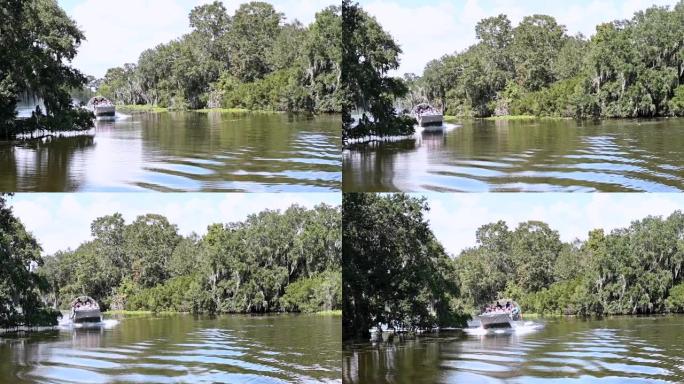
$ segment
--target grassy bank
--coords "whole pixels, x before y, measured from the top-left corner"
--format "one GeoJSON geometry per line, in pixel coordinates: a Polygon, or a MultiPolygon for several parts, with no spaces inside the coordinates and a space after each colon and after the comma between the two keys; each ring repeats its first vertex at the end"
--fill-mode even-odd
{"type": "Polygon", "coordinates": [[[190,109],[186,110],[175,110],[164,107],[161,107],[149,105],[118,105],[117,109],[125,111],[136,112],[142,112],[157,113],[173,111],[180,111],[204,113],[244,113],[267,114],[272,114],[287,113],[281,111],[259,110],[251,110],[243,108],[207,108],[194,110],[190,109]]]}
{"type": "Polygon", "coordinates": [[[161,107],[149,105],[117,105],[117,109],[126,111],[139,112],[147,112],[154,113],[167,112],[168,108],[161,107]]]}
{"type": "Polygon", "coordinates": [[[161,311],[157,312],[142,310],[113,310],[109,311],[103,312],[103,314],[108,315],[140,315],[161,314],[181,314],[187,312],[165,311],[161,311]]]}
{"type": "MultiPolygon", "coordinates": [[[[162,314],[184,314],[188,312],[163,311],[157,312],[142,310],[112,310],[110,311],[103,312],[103,314],[108,315],[149,315],[153,314],[157,315],[162,314]]],[[[312,314],[322,316],[342,316],[342,310],[326,310],[324,311],[319,311],[312,314]]],[[[273,312],[276,314],[280,312],[273,312]]]]}
{"type": "Polygon", "coordinates": [[[252,110],[241,108],[212,108],[208,109],[204,109],[192,110],[191,111],[202,113],[244,113],[267,114],[272,114],[287,113],[280,111],[258,110],[252,110]]]}
{"type": "Polygon", "coordinates": [[[485,118],[485,120],[496,121],[515,121],[536,120],[568,120],[572,118],[566,118],[568,117],[547,116],[523,115],[508,115],[504,116],[493,116],[485,118]]]}
{"type": "Polygon", "coordinates": [[[320,311],[315,313],[316,315],[325,316],[342,316],[342,310],[326,310],[324,311],[320,311]]]}
{"type": "Polygon", "coordinates": [[[491,121],[518,121],[541,120],[567,120],[572,118],[558,117],[546,116],[524,115],[514,115],[498,116],[494,116],[483,118],[475,118],[471,116],[464,116],[444,115],[444,121],[452,123],[464,120],[468,120],[479,119],[491,121]]]}

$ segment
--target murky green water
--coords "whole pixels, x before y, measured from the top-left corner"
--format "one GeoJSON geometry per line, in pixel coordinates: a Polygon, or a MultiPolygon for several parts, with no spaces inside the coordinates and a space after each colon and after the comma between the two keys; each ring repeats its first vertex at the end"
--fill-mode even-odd
{"type": "Polygon", "coordinates": [[[0,335],[0,383],[109,383],[114,382],[153,383],[230,383],[341,382],[341,318],[337,316],[295,315],[252,316],[221,316],[214,318],[197,318],[189,315],[123,317],[117,322],[110,319],[101,326],[82,328],[63,326],[58,330],[35,333],[25,336],[0,335]]]}
{"type": "Polygon", "coordinates": [[[0,141],[0,191],[130,191],[145,190],[168,191],[289,191],[324,191],[339,190],[341,182],[341,161],[340,116],[321,116],[315,117],[280,114],[240,114],[171,112],[158,114],[138,113],[122,116],[114,122],[98,121],[95,128],[87,133],[10,143],[0,141]]]}
{"type": "Polygon", "coordinates": [[[469,335],[461,331],[401,340],[397,337],[392,341],[346,344],[343,359],[343,382],[351,383],[554,383],[684,383],[684,316],[622,317],[600,320],[556,319],[546,321],[543,329],[525,334],[486,336],[469,335]]]}
{"type": "Polygon", "coordinates": [[[545,120],[521,121],[465,121],[440,133],[419,133],[407,140],[359,145],[343,152],[343,191],[461,191],[474,192],[497,191],[633,191],[665,192],[684,190],[684,118],[641,121],[609,120],[598,122],[553,121],[545,120]]]}

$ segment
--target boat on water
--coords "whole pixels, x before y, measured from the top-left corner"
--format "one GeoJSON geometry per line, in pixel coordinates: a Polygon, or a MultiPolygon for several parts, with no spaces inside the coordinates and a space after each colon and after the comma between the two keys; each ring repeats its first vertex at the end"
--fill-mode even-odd
{"type": "Polygon", "coordinates": [[[508,329],[513,328],[514,322],[522,320],[522,317],[520,307],[515,301],[507,299],[500,299],[484,307],[481,313],[477,317],[483,329],[508,329]]]}
{"type": "Polygon", "coordinates": [[[420,127],[441,127],[443,124],[443,113],[438,110],[430,105],[426,103],[422,103],[415,106],[412,111],[411,114],[417,121],[420,127]]]}
{"type": "Polygon", "coordinates": [[[95,96],[90,99],[86,105],[86,109],[90,110],[98,119],[111,119],[115,117],[116,109],[115,105],[111,101],[106,98],[102,96],[95,96]]]}
{"type": "Polygon", "coordinates": [[[101,322],[102,317],[99,305],[96,300],[88,296],[79,296],[71,302],[70,306],[71,308],[70,318],[73,323],[90,323],[101,322]]]}

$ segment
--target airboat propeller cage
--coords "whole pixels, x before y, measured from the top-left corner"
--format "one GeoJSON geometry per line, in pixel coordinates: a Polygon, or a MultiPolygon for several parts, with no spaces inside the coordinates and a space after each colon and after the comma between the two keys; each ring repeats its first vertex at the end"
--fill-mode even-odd
{"type": "Polygon", "coordinates": [[[115,105],[111,101],[106,98],[102,96],[94,96],[87,102],[86,108],[94,113],[96,117],[111,117],[115,116],[115,105]]]}
{"type": "Polygon", "coordinates": [[[102,317],[99,305],[96,300],[88,296],[79,296],[71,302],[71,312],[70,317],[73,323],[87,323],[100,322],[102,317]],[[87,308],[83,307],[76,308],[76,304],[80,303],[87,304],[91,305],[87,308]]]}
{"type": "Polygon", "coordinates": [[[492,307],[496,307],[497,303],[501,305],[501,306],[505,308],[506,303],[510,303],[513,307],[517,307],[520,308],[520,305],[515,301],[511,299],[503,298],[504,299],[499,299],[492,302],[482,307],[481,310],[484,311],[484,310],[487,306],[492,307]]]}
{"type": "Polygon", "coordinates": [[[83,296],[79,296],[73,300],[70,304],[71,309],[72,307],[73,309],[77,302],[85,303],[89,302],[99,309],[99,305],[96,300],[89,296],[83,296]]]}
{"type": "Polygon", "coordinates": [[[411,113],[416,119],[419,125],[422,127],[434,125],[443,125],[443,114],[438,110],[432,106],[426,103],[420,103],[412,109],[411,113]]]}
{"type": "Polygon", "coordinates": [[[505,298],[503,299],[499,299],[494,301],[488,305],[483,307],[480,314],[477,317],[481,324],[482,328],[486,329],[505,328],[512,328],[512,321],[518,321],[520,318],[520,306],[514,300],[505,298]],[[510,308],[518,308],[518,311],[514,313],[513,311],[509,312],[501,311],[489,312],[485,312],[485,308],[488,306],[491,308],[496,308],[498,303],[504,310],[506,303],[510,303],[512,307],[510,308]]]}

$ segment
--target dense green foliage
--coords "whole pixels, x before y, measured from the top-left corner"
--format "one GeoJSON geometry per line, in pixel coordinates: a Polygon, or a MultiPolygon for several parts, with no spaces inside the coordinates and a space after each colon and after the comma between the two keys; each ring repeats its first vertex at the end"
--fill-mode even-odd
{"type": "Polygon", "coordinates": [[[444,107],[448,114],[465,116],[524,115],[576,117],[629,117],[684,116],[684,2],[680,1],[673,9],[655,6],[637,13],[629,20],[616,21],[597,26],[595,34],[589,39],[581,35],[567,36],[565,25],[559,25],[553,17],[542,15],[527,16],[514,28],[505,15],[483,19],[476,26],[477,43],[464,51],[434,60],[427,65],[421,78],[408,74],[410,93],[401,104],[410,106],[425,100],[444,107]]]}
{"type": "Polygon", "coordinates": [[[11,137],[21,133],[31,132],[39,128],[50,131],[86,129],[92,127],[91,114],[85,111],[73,109],[69,89],[80,88],[86,83],[86,79],[81,73],[67,65],[75,56],[79,45],[84,38],[83,34],[59,6],[55,0],[5,0],[0,3],[0,13],[2,20],[0,27],[0,138],[11,137]],[[37,109],[31,118],[16,120],[16,108],[19,96],[29,93],[43,99],[45,111],[37,109]]]}
{"type": "Polygon", "coordinates": [[[13,214],[10,208],[6,206],[6,199],[0,194],[0,329],[21,326],[43,326],[56,325],[59,312],[44,307],[39,296],[39,290],[47,288],[47,282],[34,272],[34,268],[42,264],[43,260],[40,255],[41,249],[36,240],[13,214]]]}
{"type": "Polygon", "coordinates": [[[91,225],[92,240],[82,244],[76,250],[61,252],[46,258],[45,265],[38,271],[48,280],[51,291],[45,299],[65,306],[76,296],[85,294],[95,298],[106,308],[134,310],[205,312],[211,313],[296,311],[309,312],[337,309],[341,307],[341,219],[339,209],[324,205],[309,209],[294,205],[283,212],[265,211],[251,215],[243,222],[211,225],[203,237],[179,235],[177,228],[164,217],[150,214],[138,217],[134,222],[126,225],[120,213],[98,218],[91,225]]]}
{"type": "Polygon", "coordinates": [[[674,312],[680,313],[684,313],[684,283],[680,283],[672,288],[669,293],[669,297],[666,300],[666,305],[669,311],[674,312]]]}
{"type": "Polygon", "coordinates": [[[650,217],[632,223],[628,228],[618,229],[606,234],[601,230],[590,231],[587,241],[568,244],[561,243],[557,232],[540,222],[521,223],[513,232],[502,222],[485,225],[477,231],[477,247],[465,251],[455,259],[463,307],[473,310],[497,298],[510,297],[517,300],[525,310],[537,313],[574,314],[586,315],[641,314],[684,311],[684,295],[682,270],[684,266],[684,213],[678,211],[666,218],[650,217]]]}
{"type": "Polygon", "coordinates": [[[405,329],[430,328],[436,325],[462,325],[464,320],[456,306],[458,291],[453,264],[431,231],[423,215],[428,208],[424,200],[410,197],[404,194],[382,195],[349,193],[343,196],[343,265],[343,335],[345,339],[368,336],[369,329],[382,323],[405,329]]]}
{"type": "Polygon", "coordinates": [[[217,1],[193,9],[189,16],[192,32],[180,38],[141,53],[137,63],[109,69],[99,92],[122,104],[145,104],[176,109],[221,108],[241,108],[265,110],[323,112],[340,112],[342,108],[342,97],[340,84],[341,20],[339,7],[331,6],[317,13],[314,22],[307,28],[297,21],[286,23],[284,15],[265,2],[242,3],[232,16],[228,14],[222,3],[217,1]]]}
{"type": "Polygon", "coordinates": [[[372,136],[381,136],[404,135],[413,133],[415,120],[407,116],[397,114],[394,107],[395,98],[404,96],[408,90],[405,83],[400,79],[390,77],[386,73],[399,67],[398,57],[401,53],[399,46],[375,19],[349,0],[342,0],[342,29],[343,38],[342,53],[343,82],[347,101],[343,115],[343,138],[346,143],[350,139],[366,138],[372,136]],[[353,109],[360,109],[360,116],[354,119],[350,116],[353,109]]]}
{"type": "Polygon", "coordinates": [[[512,298],[522,306],[523,311],[541,314],[591,315],[648,314],[671,312],[684,313],[684,213],[677,211],[665,218],[650,216],[607,234],[601,229],[591,231],[587,240],[564,243],[559,234],[545,223],[537,221],[522,222],[513,230],[502,221],[481,226],[476,233],[477,246],[462,251],[457,257],[449,258],[431,231],[423,215],[429,208],[425,200],[398,194],[387,195],[350,193],[343,196],[343,285],[344,339],[367,337],[370,329],[381,323],[406,329],[427,328],[437,325],[460,325],[467,314],[476,314],[486,305],[497,299],[512,298]]]}

